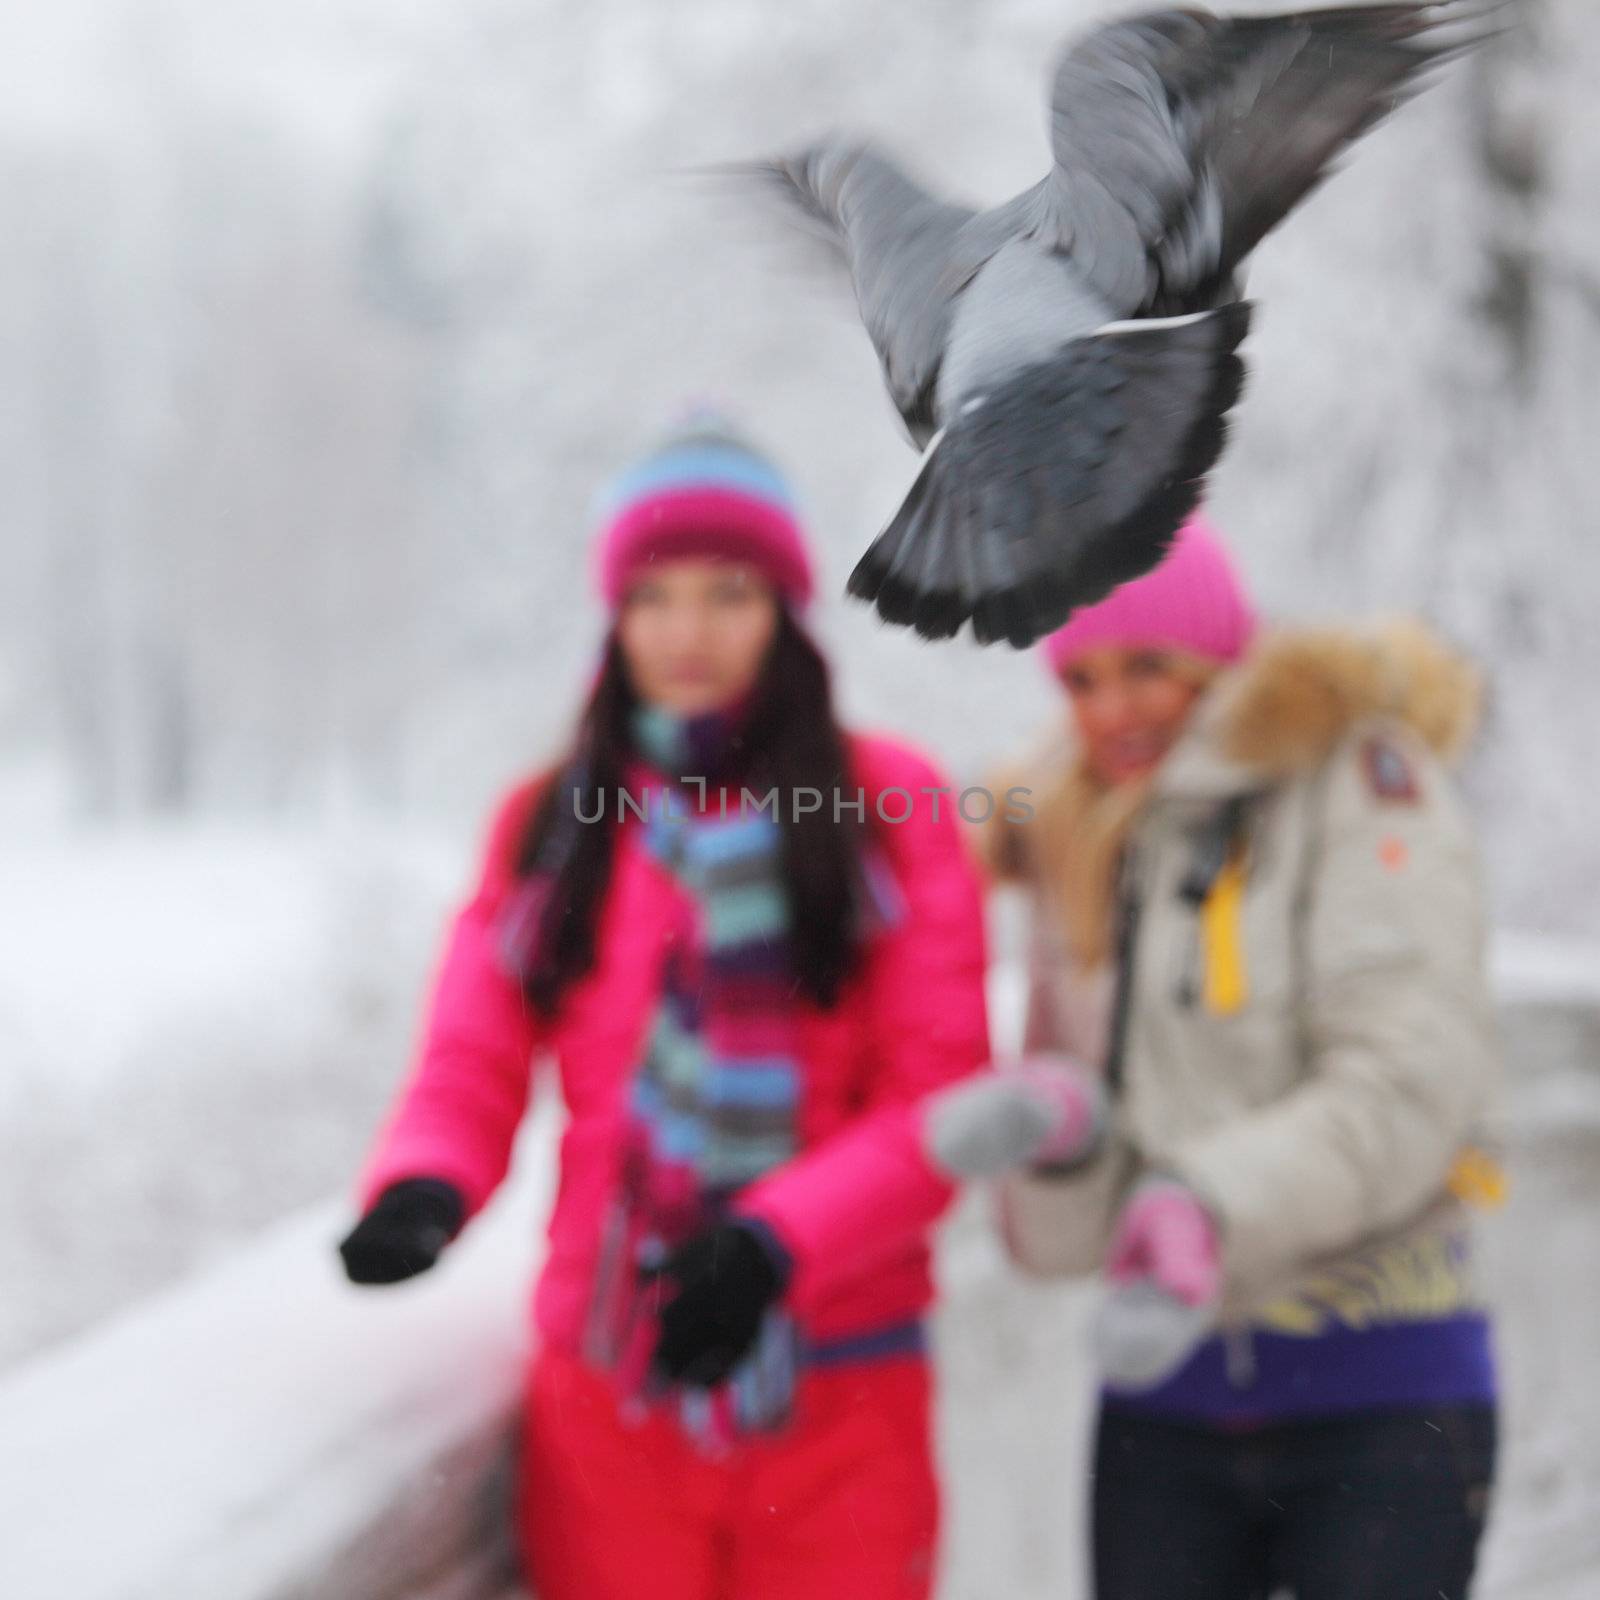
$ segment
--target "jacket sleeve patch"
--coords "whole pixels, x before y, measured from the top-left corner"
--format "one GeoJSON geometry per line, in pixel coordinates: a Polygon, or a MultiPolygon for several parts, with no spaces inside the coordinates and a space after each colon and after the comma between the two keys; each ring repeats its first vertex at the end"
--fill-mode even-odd
{"type": "Polygon", "coordinates": [[[1395,744],[1380,736],[1366,738],[1361,747],[1362,769],[1369,788],[1375,798],[1386,803],[1416,804],[1421,798],[1420,784],[1414,765],[1406,753],[1395,744]]]}
{"type": "Polygon", "coordinates": [[[1385,868],[1392,872],[1403,871],[1409,862],[1409,850],[1404,840],[1390,833],[1379,842],[1378,851],[1379,860],[1385,868]]]}

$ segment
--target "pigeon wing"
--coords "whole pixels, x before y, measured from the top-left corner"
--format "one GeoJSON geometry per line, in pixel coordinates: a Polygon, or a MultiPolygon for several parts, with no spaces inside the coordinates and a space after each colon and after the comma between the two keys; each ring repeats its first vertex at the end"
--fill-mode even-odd
{"type": "Polygon", "coordinates": [[[1066,50],[1057,63],[1051,98],[1054,168],[1034,208],[1057,244],[1124,315],[1194,309],[1226,294],[1236,268],[1268,232],[1328,175],[1339,155],[1424,83],[1427,70],[1487,36],[1472,25],[1484,12],[1470,0],[1416,3],[1350,6],[1255,17],[1218,17],[1193,7],[1155,11],[1105,25],[1066,50]]]}
{"type": "Polygon", "coordinates": [[[740,170],[772,185],[811,227],[831,243],[850,272],[864,324],[880,359],[890,394],[917,444],[924,446],[936,427],[933,399],[953,299],[1009,235],[1012,227],[994,213],[984,214],[935,198],[892,160],[869,145],[827,141],[788,158],[755,163],[740,170]]]}

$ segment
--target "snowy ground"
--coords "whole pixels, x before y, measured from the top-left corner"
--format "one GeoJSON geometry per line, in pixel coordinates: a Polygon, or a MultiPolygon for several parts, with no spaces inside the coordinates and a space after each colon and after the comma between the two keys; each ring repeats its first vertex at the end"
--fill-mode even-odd
{"type": "MultiPolygon", "coordinates": [[[[462,843],[355,830],[299,836],[222,832],[113,837],[75,836],[0,854],[9,910],[0,1002],[0,1208],[20,1224],[0,1232],[0,1367],[185,1273],[221,1259],[269,1220],[345,1186],[403,1063],[439,921],[465,870],[462,843]]],[[[1589,1600],[1600,1572],[1600,1284],[1592,1244],[1600,1191],[1600,970],[1593,954],[1526,938],[1503,944],[1517,1183],[1512,1205],[1486,1232],[1501,1316],[1511,1442],[1481,1594],[1485,1600],[1589,1600]]],[[[1079,1593],[1082,1460],[1088,1377],[1082,1358],[1086,1293],[1023,1283],[1001,1261],[976,1196],[949,1227],[942,1261],[947,1294],[937,1330],[946,1391],[942,1430],[950,1508],[947,1600],[1059,1600],[1079,1593]]]]}
{"type": "Polygon", "coordinates": [[[219,1257],[261,1225],[346,1186],[404,1061],[434,938],[465,861],[432,838],[364,829],[304,835],[196,828],[129,835],[72,834],[0,852],[5,904],[0,975],[0,1215],[26,1221],[0,1230],[0,1367],[219,1257]]]}

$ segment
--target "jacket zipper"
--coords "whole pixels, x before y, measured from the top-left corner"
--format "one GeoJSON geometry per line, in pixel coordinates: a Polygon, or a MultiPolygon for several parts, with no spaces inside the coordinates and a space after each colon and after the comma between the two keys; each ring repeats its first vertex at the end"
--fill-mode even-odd
{"type": "Polygon", "coordinates": [[[1189,928],[1176,990],[1177,1003],[1188,1010],[1200,1001],[1203,975],[1202,932],[1201,920],[1205,904],[1244,835],[1247,801],[1238,795],[1227,800],[1199,834],[1189,867],[1179,884],[1178,896],[1190,912],[1189,928]]]}
{"type": "Polygon", "coordinates": [[[1176,998],[1179,1005],[1187,1009],[1193,1008],[1199,1000],[1201,969],[1201,932],[1199,911],[1196,907],[1184,944],[1176,992],[1176,998]]]}
{"type": "Polygon", "coordinates": [[[1120,1100],[1124,1091],[1127,1037],[1130,1023],[1135,949],[1142,908],[1142,894],[1138,879],[1139,859],[1136,847],[1127,845],[1120,868],[1117,899],[1114,959],[1116,976],[1106,1053],[1104,1077],[1109,1097],[1114,1102],[1120,1100]]]}

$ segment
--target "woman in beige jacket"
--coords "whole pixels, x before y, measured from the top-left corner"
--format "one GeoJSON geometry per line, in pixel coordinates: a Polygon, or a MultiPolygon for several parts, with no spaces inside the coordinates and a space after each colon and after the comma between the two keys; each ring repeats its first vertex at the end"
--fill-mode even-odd
{"type": "Polygon", "coordinates": [[[1501,1178],[1482,1137],[1498,1067],[1484,968],[1484,921],[1474,840],[1446,772],[1475,720],[1476,675],[1417,625],[1259,635],[1233,566],[1212,531],[1197,518],[1160,569],[1077,616],[1044,646],[1070,704],[1069,727],[993,785],[1015,793],[982,833],[990,870],[1025,889],[1033,907],[1028,1049],[1064,1052],[1101,1081],[1109,1130],[1089,1160],[1032,1169],[1001,1187],[1006,1241],[1024,1268],[1058,1276],[1106,1267],[1113,1291],[1101,1329],[1103,1390],[1092,1484],[1097,1600],[1238,1600],[1287,1587],[1299,1600],[1462,1600],[1473,1570],[1495,1458],[1495,1377],[1488,1321],[1473,1284],[1467,1206],[1493,1201],[1501,1178]]]}

